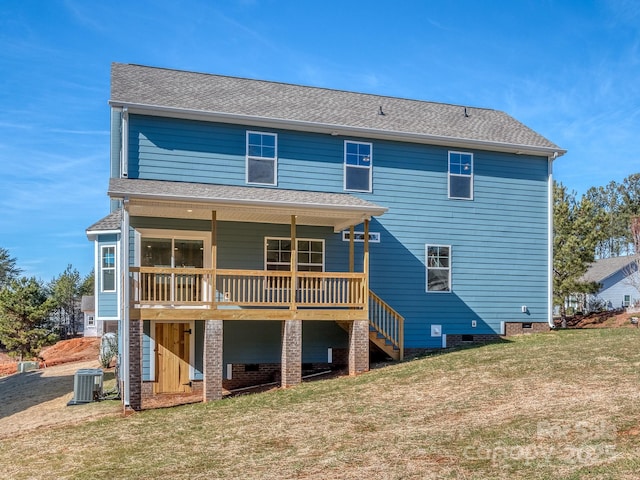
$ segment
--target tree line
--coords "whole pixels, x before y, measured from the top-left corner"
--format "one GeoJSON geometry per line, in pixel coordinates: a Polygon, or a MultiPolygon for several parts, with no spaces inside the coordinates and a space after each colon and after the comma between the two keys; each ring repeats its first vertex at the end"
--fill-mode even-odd
{"type": "Polygon", "coordinates": [[[83,278],[70,263],[64,272],[47,283],[32,277],[21,276],[22,271],[17,265],[16,259],[11,256],[7,249],[0,247],[0,345],[19,360],[35,358],[43,347],[54,343],[59,340],[76,336],[83,321],[83,314],[81,310],[81,296],[94,294],[94,278],[93,271],[83,278]]]}

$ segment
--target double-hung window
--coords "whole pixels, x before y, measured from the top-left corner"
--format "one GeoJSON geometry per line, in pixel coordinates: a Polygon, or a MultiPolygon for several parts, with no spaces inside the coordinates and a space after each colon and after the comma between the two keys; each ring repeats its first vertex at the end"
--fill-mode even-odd
{"type": "Polygon", "coordinates": [[[427,285],[426,292],[451,292],[451,247],[442,245],[426,245],[426,257],[427,285]]]}
{"type": "Polygon", "coordinates": [[[344,188],[346,191],[367,192],[372,192],[372,143],[345,141],[344,148],[344,188]]]}
{"type": "Polygon", "coordinates": [[[456,199],[473,199],[473,154],[469,153],[449,151],[449,198],[456,199]]]}
{"type": "Polygon", "coordinates": [[[250,184],[277,185],[277,134],[251,131],[247,131],[246,138],[246,182],[250,184]]]}
{"type": "Polygon", "coordinates": [[[114,292],[116,289],[115,260],[115,246],[101,246],[101,256],[100,254],[101,261],[100,265],[101,269],[101,292],[114,292]]]}
{"type": "MultiPolygon", "coordinates": [[[[297,239],[297,271],[305,271],[320,272],[324,271],[324,240],[301,239],[297,239]]],[[[266,238],[265,243],[266,257],[266,270],[270,270],[289,271],[291,267],[291,240],[288,238],[266,238]]]]}

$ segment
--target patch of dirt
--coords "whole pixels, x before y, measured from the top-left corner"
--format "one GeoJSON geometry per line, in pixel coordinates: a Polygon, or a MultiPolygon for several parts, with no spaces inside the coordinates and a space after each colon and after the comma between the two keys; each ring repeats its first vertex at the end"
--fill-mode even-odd
{"type": "MultiPolygon", "coordinates": [[[[567,328],[638,328],[638,324],[632,324],[630,319],[635,316],[640,318],[640,315],[627,313],[622,310],[616,310],[616,311],[597,313],[586,315],[576,315],[571,317],[567,317],[567,328]]],[[[555,319],[555,323],[556,327],[561,327],[561,319],[555,319]]]]}
{"type": "MultiPolygon", "coordinates": [[[[71,362],[97,360],[99,351],[100,339],[96,337],[81,337],[58,342],[51,346],[43,348],[40,354],[40,367],[44,368],[71,362]]],[[[17,372],[17,361],[5,353],[0,352],[0,377],[13,374],[17,372]]]]}

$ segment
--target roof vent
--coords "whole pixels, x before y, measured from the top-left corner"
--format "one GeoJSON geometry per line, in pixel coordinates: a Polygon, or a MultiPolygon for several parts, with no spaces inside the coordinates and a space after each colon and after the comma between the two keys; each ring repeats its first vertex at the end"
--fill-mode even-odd
{"type": "Polygon", "coordinates": [[[467,107],[464,107],[464,116],[468,118],[469,116],[468,112],[467,111],[467,107]]]}
{"type": "Polygon", "coordinates": [[[378,116],[379,115],[385,116],[384,115],[386,114],[383,111],[382,106],[379,106],[378,116]]]}

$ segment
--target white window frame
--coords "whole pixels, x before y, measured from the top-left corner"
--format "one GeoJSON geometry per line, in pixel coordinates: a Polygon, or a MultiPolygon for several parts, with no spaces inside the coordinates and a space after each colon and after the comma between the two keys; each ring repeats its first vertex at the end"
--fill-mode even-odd
{"type": "Polygon", "coordinates": [[[93,314],[88,314],[87,317],[87,327],[95,327],[95,315],[93,314]]]}
{"type": "MultiPolygon", "coordinates": [[[[325,270],[326,255],[325,244],[325,239],[297,238],[296,239],[298,243],[302,241],[318,242],[322,244],[322,272],[326,271],[325,270]]],[[[264,270],[268,271],[267,250],[267,245],[269,240],[291,240],[291,237],[264,237],[264,270]]],[[[296,266],[298,269],[299,264],[296,257],[296,266]]],[[[285,265],[286,263],[283,262],[279,264],[285,265]]],[[[299,252],[298,248],[296,248],[296,252],[299,252]]],[[[310,265],[318,265],[316,264],[307,264],[310,265]]],[[[291,265],[289,262],[289,268],[291,265]]]]}
{"type": "Polygon", "coordinates": [[[453,291],[452,286],[452,245],[434,244],[425,244],[425,291],[428,293],[450,293],[453,291]],[[429,267],[429,247],[448,248],[449,254],[449,266],[445,268],[446,267],[429,267]],[[429,290],[429,270],[448,270],[448,290],[429,290]]]}
{"type": "Polygon", "coordinates": [[[473,200],[474,196],[474,157],[473,153],[469,152],[455,151],[449,151],[448,154],[448,199],[465,200],[473,200]],[[451,158],[452,154],[463,155],[471,157],[471,174],[465,174],[451,173],[451,158]],[[469,186],[469,196],[467,197],[451,196],[451,177],[464,177],[469,178],[470,185],[469,186]]]}
{"type": "Polygon", "coordinates": [[[246,150],[245,173],[245,180],[247,184],[256,185],[262,185],[277,186],[278,180],[277,168],[278,150],[278,138],[277,133],[257,131],[252,131],[246,130],[246,150]],[[273,183],[253,182],[249,181],[249,165],[251,160],[268,161],[273,161],[273,183]],[[268,157],[249,155],[249,139],[251,134],[266,136],[270,136],[274,138],[274,157],[268,157]]]}
{"type": "Polygon", "coordinates": [[[365,142],[349,140],[345,140],[344,143],[343,175],[343,187],[344,191],[367,193],[372,193],[372,181],[373,159],[373,144],[369,142],[365,142]],[[351,165],[347,164],[347,144],[369,145],[369,166],[351,165]],[[347,170],[352,168],[359,169],[368,169],[369,173],[369,187],[367,190],[353,189],[347,189],[347,170]]]}
{"type": "Polygon", "coordinates": [[[100,274],[99,278],[100,284],[100,292],[105,293],[112,293],[116,292],[117,288],[117,272],[116,267],[118,263],[117,256],[117,250],[116,245],[101,245],[100,248],[100,258],[99,256],[100,274]],[[113,249],[113,267],[104,267],[104,253],[106,249],[113,249]],[[105,289],[104,283],[104,275],[105,271],[113,271],[113,289],[105,289]]]}

